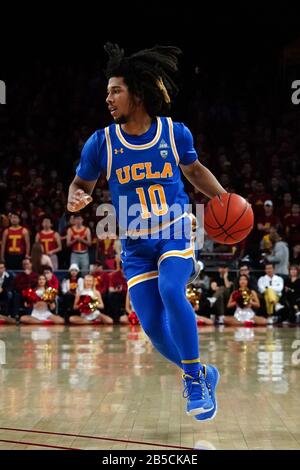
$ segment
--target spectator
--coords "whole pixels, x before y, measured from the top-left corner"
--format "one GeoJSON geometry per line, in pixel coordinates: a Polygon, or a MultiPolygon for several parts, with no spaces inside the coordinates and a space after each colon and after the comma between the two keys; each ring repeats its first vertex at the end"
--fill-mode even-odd
{"type": "Polygon", "coordinates": [[[95,288],[95,281],[92,275],[89,274],[84,277],[84,285],[83,289],[76,294],[74,304],[74,310],[78,310],[80,313],[80,315],[73,315],[69,318],[70,324],[80,324],[80,325],[93,323],[97,323],[112,324],[113,320],[108,316],[102,313],[101,311],[104,307],[100,292],[95,288]],[[92,299],[92,303],[97,303],[98,304],[96,308],[87,307],[87,303],[90,304],[92,299]],[[91,300],[85,301],[87,297],[91,300]]]}
{"type": "Polygon", "coordinates": [[[12,303],[13,297],[13,279],[14,279],[12,275],[6,271],[5,262],[0,260],[0,313],[1,311],[0,318],[0,323],[15,323],[15,319],[11,317],[10,313],[14,312],[13,311],[13,307],[12,303]]]}
{"type": "Polygon", "coordinates": [[[230,294],[233,284],[233,276],[229,274],[229,269],[225,262],[218,267],[218,274],[212,277],[212,280],[210,286],[210,290],[208,294],[208,299],[214,307],[214,311],[217,317],[216,321],[222,324],[225,313],[226,307],[230,294]]]}
{"type": "Polygon", "coordinates": [[[256,184],[255,190],[251,196],[249,197],[249,201],[251,204],[253,208],[254,212],[257,216],[261,215],[264,213],[263,208],[265,201],[270,200],[270,194],[266,193],[265,186],[263,182],[259,180],[256,184]]]}
{"type": "Polygon", "coordinates": [[[300,267],[300,243],[297,243],[297,244],[293,246],[291,252],[291,256],[290,261],[292,265],[296,265],[300,267]]]}
{"type": "Polygon", "coordinates": [[[120,260],[119,245],[119,240],[114,238],[106,238],[104,239],[97,239],[96,250],[96,263],[101,263],[105,269],[113,270],[118,269],[119,264],[120,260]]]}
{"type": "Polygon", "coordinates": [[[91,244],[92,239],[91,236],[91,232],[89,228],[83,225],[83,217],[79,214],[74,215],[74,225],[67,230],[67,246],[71,248],[71,264],[77,264],[79,268],[83,273],[87,273],[89,270],[89,264],[90,266],[88,248],[91,244]]]}
{"type": "Polygon", "coordinates": [[[79,268],[77,264],[72,264],[69,268],[69,272],[67,278],[63,279],[61,286],[62,298],[61,304],[61,308],[64,318],[67,319],[73,314],[75,313],[73,309],[76,294],[83,290],[83,279],[81,276],[79,268]]]}
{"type": "Polygon", "coordinates": [[[44,269],[43,274],[45,275],[47,287],[51,287],[57,290],[58,292],[59,288],[59,281],[55,274],[53,273],[53,269],[49,266],[45,266],[44,269]]]}
{"type": "Polygon", "coordinates": [[[61,239],[59,233],[52,230],[52,226],[51,219],[45,216],[42,221],[42,230],[37,233],[35,239],[35,243],[41,243],[43,247],[43,252],[50,257],[53,269],[55,272],[58,268],[58,260],[57,253],[61,251],[62,247],[61,239]]]}
{"type": "Polygon", "coordinates": [[[122,268],[118,269],[120,270],[113,271],[110,275],[109,289],[108,300],[108,309],[109,315],[117,321],[124,313],[125,309],[125,304],[127,289],[127,283],[123,273],[122,268]]]}
{"type": "Polygon", "coordinates": [[[273,245],[273,247],[271,255],[267,255],[266,258],[267,261],[275,264],[275,273],[283,277],[288,275],[289,271],[288,272],[289,260],[289,251],[287,243],[284,241],[277,231],[273,231],[270,235],[270,240],[273,245]]]}
{"type": "Polygon", "coordinates": [[[32,247],[31,256],[32,266],[35,273],[41,274],[43,273],[46,266],[49,267],[53,268],[51,260],[49,256],[43,253],[43,248],[41,244],[42,243],[34,243],[32,247]]]}
{"type": "Polygon", "coordinates": [[[29,257],[30,249],[30,241],[29,234],[28,230],[20,225],[20,218],[18,214],[12,213],[10,216],[10,220],[11,226],[4,230],[2,237],[1,252],[1,259],[5,259],[7,268],[13,270],[17,270],[21,269],[23,257],[29,257]]]}
{"type": "Polygon", "coordinates": [[[269,233],[270,231],[270,227],[273,226],[277,228],[278,228],[279,224],[279,220],[277,216],[273,214],[273,202],[270,200],[266,200],[264,203],[264,211],[262,215],[258,216],[257,221],[257,229],[261,235],[262,236],[269,233]]]}
{"type": "Polygon", "coordinates": [[[213,325],[214,321],[210,317],[210,303],[203,295],[201,288],[191,287],[193,286],[188,286],[186,293],[187,297],[193,308],[196,316],[197,323],[204,325],[213,325]]]}
{"type": "Polygon", "coordinates": [[[288,320],[292,323],[300,323],[300,289],[299,266],[291,265],[289,269],[289,276],[285,283],[284,292],[283,296],[288,308],[288,320]]]}
{"type": "Polygon", "coordinates": [[[266,311],[269,316],[273,315],[275,311],[279,311],[284,306],[279,303],[283,290],[284,286],[284,282],[282,277],[275,274],[274,265],[270,262],[266,262],[265,267],[265,275],[260,277],[258,280],[258,285],[259,291],[264,297],[266,307],[266,311]]]}
{"type": "Polygon", "coordinates": [[[100,293],[102,297],[105,307],[106,307],[110,280],[109,273],[103,270],[103,265],[99,262],[94,265],[92,273],[91,273],[95,280],[95,286],[96,288],[100,293]]]}
{"type": "Polygon", "coordinates": [[[239,280],[241,275],[243,275],[247,276],[248,280],[248,285],[249,289],[257,291],[256,290],[258,289],[256,277],[250,272],[250,265],[244,262],[241,262],[239,268],[239,272],[238,272],[236,280],[234,282],[234,288],[235,290],[239,288],[239,280]]]}
{"type": "Polygon", "coordinates": [[[120,324],[129,324],[129,318],[128,318],[133,312],[133,306],[132,306],[130,297],[129,290],[127,290],[125,304],[125,313],[119,317],[119,320],[120,324]]]}
{"type": "Polygon", "coordinates": [[[24,304],[24,299],[22,294],[23,290],[30,288],[35,288],[37,284],[38,277],[37,273],[33,272],[32,267],[32,262],[28,259],[24,259],[22,263],[23,268],[23,272],[17,274],[14,281],[14,287],[15,291],[13,299],[13,314],[15,318],[19,318],[20,309],[26,308],[24,304]]]}
{"type": "Polygon", "coordinates": [[[33,307],[32,311],[30,315],[22,315],[20,319],[21,323],[31,324],[48,323],[63,324],[64,320],[59,316],[52,313],[55,309],[55,302],[47,302],[42,299],[47,287],[46,284],[46,277],[43,275],[39,275],[38,282],[35,292],[39,299],[33,303],[33,307]]]}
{"type": "Polygon", "coordinates": [[[257,316],[256,312],[260,307],[260,302],[257,294],[255,290],[249,288],[249,279],[247,275],[241,274],[238,280],[238,289],[232,292],[229,299],[227,306],[228,309],[236,308],[235,309],[233,316],[227,315],[224,318],[224,324],[233,326],[243,324],[249,324],[266,325],[267,321],[265,318],[257,316]]]}

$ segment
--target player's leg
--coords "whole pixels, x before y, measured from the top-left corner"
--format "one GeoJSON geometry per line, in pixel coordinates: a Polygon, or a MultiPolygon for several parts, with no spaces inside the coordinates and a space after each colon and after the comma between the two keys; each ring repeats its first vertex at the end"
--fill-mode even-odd
{"type": "Polygon", "coordinates": [[[175,256],[170,252],[166,252],[159,262],[159,289],[161,297],[167,313],[167,320],[172,337],[179,353],[183,369],[185,373],[183,377],[185,386],[184,395],[188,399],[187,404],[187,413],[199,420],[199,416],[212,410],[214,406],[209,393],[205,380],[205,370],[200,362],[199,353],[199,343],[197,326],[194,311],[186,296],[186,284],[193,269],[193,257],[175,256]]]}
{"type": "Polygon", "coordinates": [[[173,256],[168,256],[160,263],[159,270],[159,290],[162,300],[167,312],[168,322],[172,337],[179,351],[183,367],[184,372],[192,375],[196,374],[200,371],[201,367],[199,355],[199,343],[196,319],[194,311],[186,296],[186,285],[193,267],[193,258],[184,258],[173,256]]]}
{"type": "Polygon", "coordinates": [[[158,290],[158,278],[156,278],[134,284],[134,278],[130,280],[133,285],[130,289],[130,294],[131,302],[138,317],[142,327],[156,349],[166,358],[180,367],[182,367],[179,353],[172,338],[169,327],[167,315],[158,290]]]}

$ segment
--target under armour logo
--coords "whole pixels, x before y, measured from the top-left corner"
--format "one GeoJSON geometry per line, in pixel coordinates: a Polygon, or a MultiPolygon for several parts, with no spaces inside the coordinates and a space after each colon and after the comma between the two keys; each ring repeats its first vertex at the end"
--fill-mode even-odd
{"type": "Polygon", "coordinates": [[[117,155],[119,153],[123,154],[124,153],[124,149],[122,148],[118,149],[114,149],[114,154],[117,155]]]}

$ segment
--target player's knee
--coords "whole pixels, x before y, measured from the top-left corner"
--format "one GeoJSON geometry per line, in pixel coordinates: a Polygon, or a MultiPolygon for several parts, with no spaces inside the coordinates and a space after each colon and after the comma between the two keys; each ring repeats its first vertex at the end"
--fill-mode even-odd
{"type": "Polygon", "coordinates": [[[164,302],[172,302],[179,297],[184,295],[183,289],[177,285],[171,277],[167,278],[167,277],[161,280],[160,279],[159,288],[160,294],[164,302]]]}

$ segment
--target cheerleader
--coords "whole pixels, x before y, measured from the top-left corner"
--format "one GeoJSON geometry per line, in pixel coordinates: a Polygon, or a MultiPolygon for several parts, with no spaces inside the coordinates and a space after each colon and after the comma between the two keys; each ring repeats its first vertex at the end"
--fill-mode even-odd
{"type": "Polygon", "coordinates": [[[94,323],[113,324],[113,319],[103,313],[99,310],[104,308],[103,300],[99,291],[95,287],[95,279],[90,273],[84,277],[84,282],[83,289],[76,293],[74,304],[74,310],[79,310],[80,315],[72,315],[69,319],[70,324],[89,324],[94,323]]]}
{"type": "Polygon", "coordinates": [[[234,316],[224,316],[224,324],[233,326],[238,325],[244,324],[246,326],[255,325],[253,324],[262,325],[266,325],[267,321],[264,317],[260,317],[256,315],[254,309],[260,309],[260,302],[257,294],[254,290],[250,290],[248,286],[249,282],[248,276],[244,275],[240,275],[239,280],[238,278],[239,289],[232,292],[228,301],[227,308],[235,308],[234,316]]]}
{"type": "Polygon", "coordinates": [[[55,310],[55,298],[52,300],[49,295],[47,300],[47,294],[46,277],[43,275],[39,275],[38,280],[38,284],[36,289],[27,289],[24,293],[26,300],[27,306],[31,303],[33,304],[33,308],[30,315],[25,315],[21,316],[20,321],[21,323],[32,324],[48,323],[63,324],[64,320],[59,316],[52,313],[51,310],[55,310]]]}

